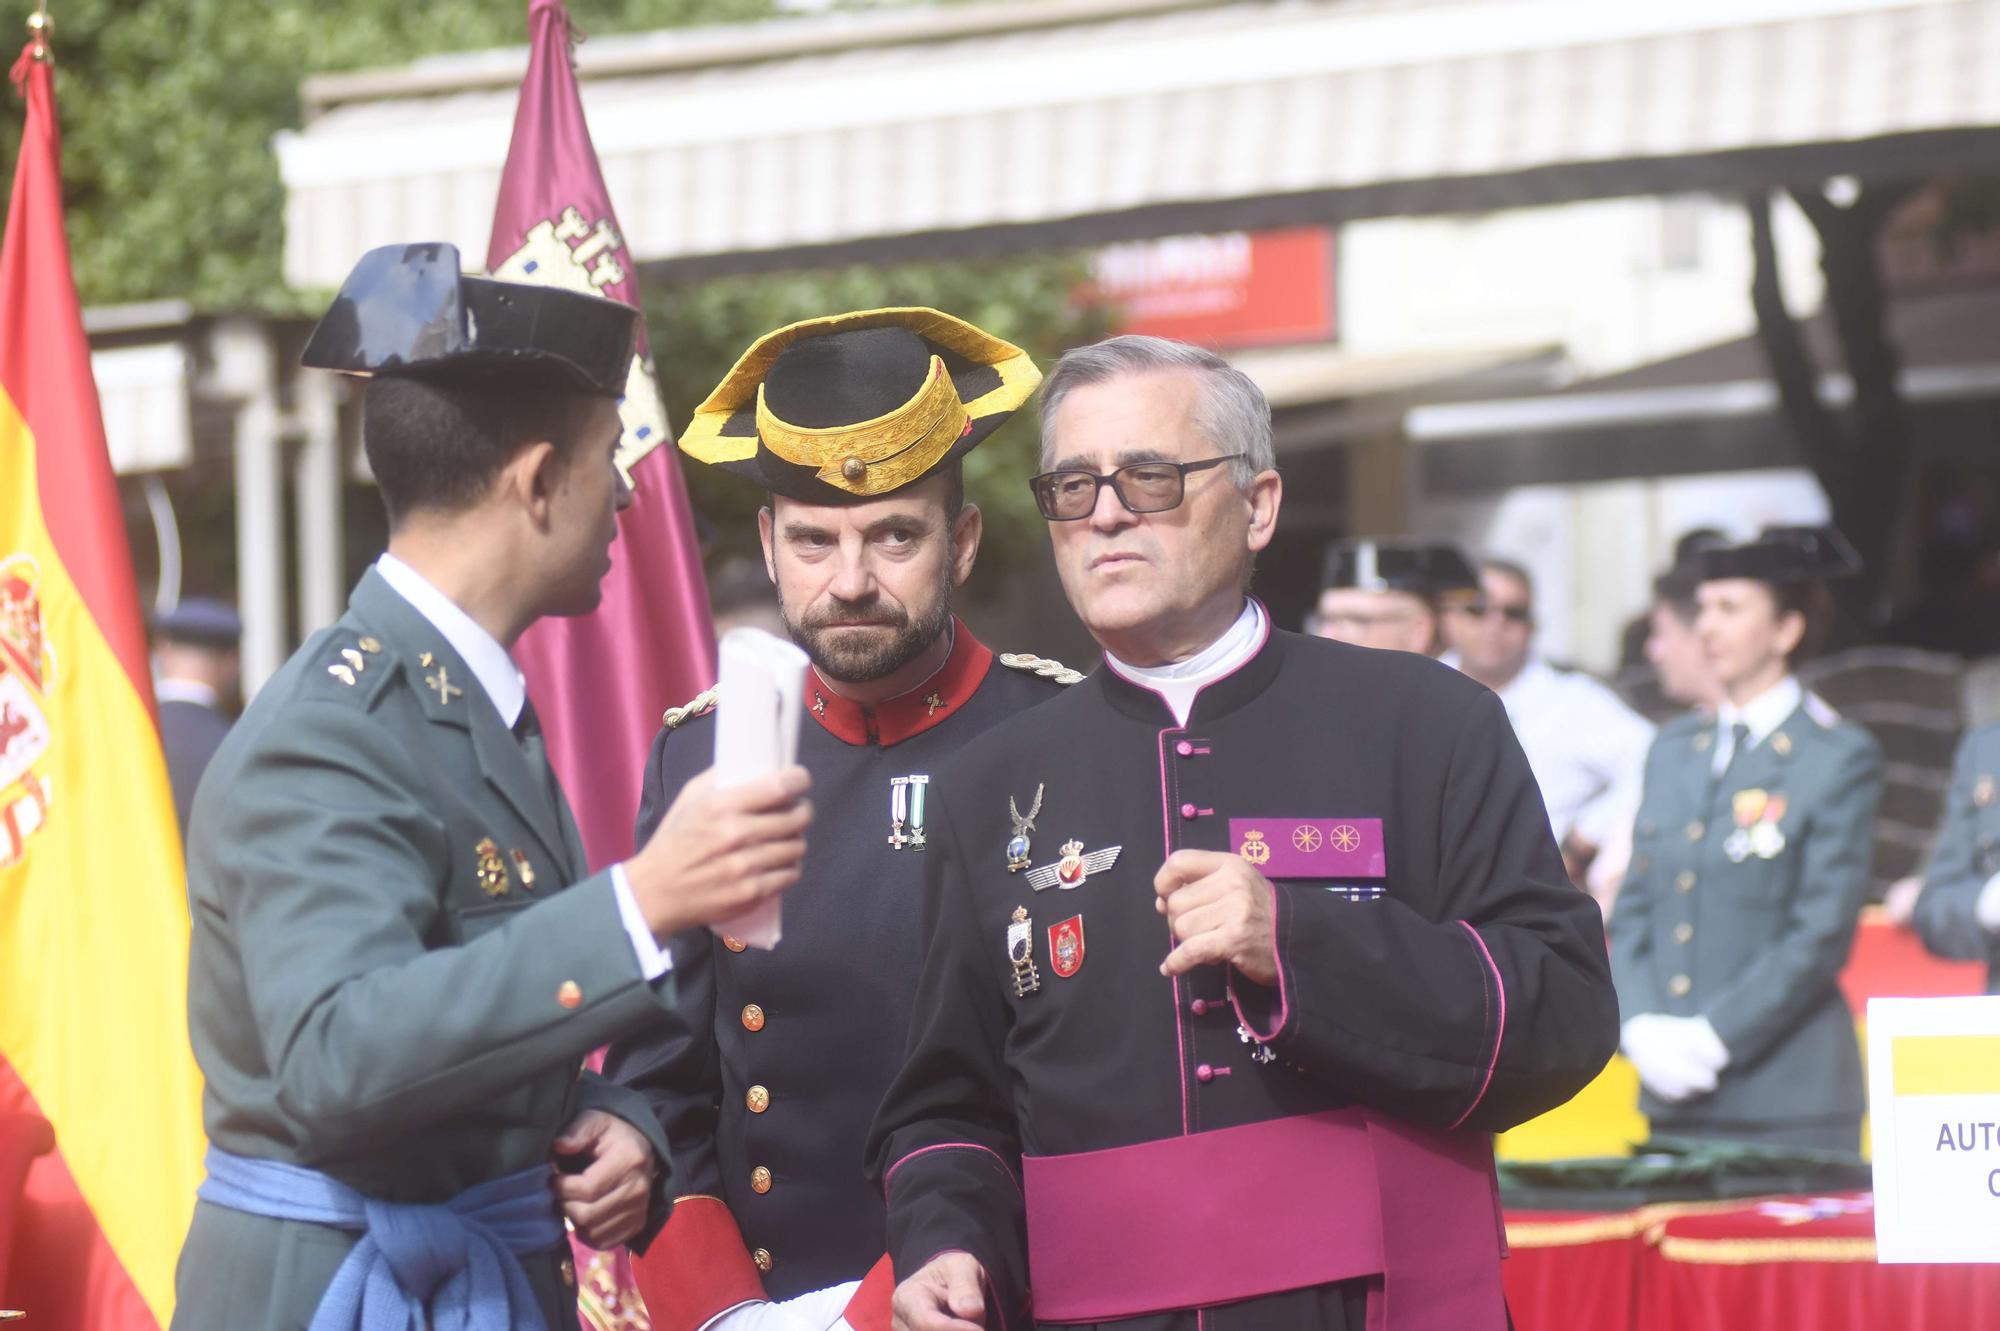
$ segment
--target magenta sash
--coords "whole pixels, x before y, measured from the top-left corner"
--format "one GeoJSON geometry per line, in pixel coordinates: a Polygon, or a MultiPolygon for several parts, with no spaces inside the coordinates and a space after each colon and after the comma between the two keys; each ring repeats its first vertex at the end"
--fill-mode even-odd
{"type": "Polygon", "coordinates": [[[1089,1323],[1220,1304],[1354,1278],[1369,1278],[1368,1331],[1505,1331],[1499,1264],[1505,1247],[1488,1135],[1430,1130],[1352,1108],[1221,1129],[1095,1152],[1023,1158],[1031,1281],[1036,1322],[1089,1323]]]}

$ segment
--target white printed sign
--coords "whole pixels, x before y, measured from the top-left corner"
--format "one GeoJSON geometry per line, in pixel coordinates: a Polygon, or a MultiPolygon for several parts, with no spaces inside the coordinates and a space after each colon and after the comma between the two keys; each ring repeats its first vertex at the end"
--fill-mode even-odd
{"type": "Polygon", "coordinates": [[[1867,1010],[1872,1148],[1878,1257],[1884,1263],[2000,1262],[2000,996],[1959,998],[1871,998],[1867,1010]]]}

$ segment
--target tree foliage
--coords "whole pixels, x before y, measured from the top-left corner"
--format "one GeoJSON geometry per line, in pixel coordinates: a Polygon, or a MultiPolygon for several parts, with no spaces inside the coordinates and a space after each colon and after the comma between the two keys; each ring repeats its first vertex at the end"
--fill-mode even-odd
{"type": "MultiPolygon", "coordinates": [[[[525,44],[526,0],[144,0],[52,0],[69,224],[79,288],[86,304],[182,297],[205,309],[290,307],[280,277],[283,195],[270,139],[301,122],[300,83],[314,73],[403,63],[428,54],[525,44]]],[[[602,34],[765,17],[774,11],[772,0],[570,0],[571,17],[588,33],[602,34]]],[[[5,148],[10,171],[22,115],[18,98],[5,102],[5,148]]],[[[0,22],[23,34],[30,0],[4,0],[0,22]]]]}
{"type": "MultiPolygon", "coordinates": [[[[233,309],[304,312],[306,297],[285,291],[281,276],[283,193],[271,140],[301,122],[300,84],[311,74],[406,63],[427,55],[525,44],[527,0],[144,0],[52,0],[69,227],[78,284],[87,305],[176,297],[206,312],[233,309]]],[[[1045,364],[1064,348],[1104,332],[1103,313],[1071,304],[1083,270],[1075,255],[982,262],[917,264],[736,277],[674,287],[641,279],[662,385],[673,421],[682,423],[745,347],[762,332],[815,315],[900,303],[947,308],[1026,348],[1045,364]]],[[[970,457],[967,493],[988,512],[990,564],[1041,539],[1023,478],[1037,447],[1032,422],[1009,425],[970,457]]],[[[575,25],[591,36],[772,17],[779,0],[567,0],[575,25]]],[[[755,547],[754,514],[763,497],[733,478],[694,465],[687,469],[695,502],[716,527],[718,554],[755,547]]],[[[19,100],[0,99],[0,138],[10,169],[19,135],[19,100]]],[[[22,33],[32,0],[0,0],[0,25],[11,17],[22,33]]],[[[827,7],[861,7],[871,0],[847,0],[827,7]]]]}

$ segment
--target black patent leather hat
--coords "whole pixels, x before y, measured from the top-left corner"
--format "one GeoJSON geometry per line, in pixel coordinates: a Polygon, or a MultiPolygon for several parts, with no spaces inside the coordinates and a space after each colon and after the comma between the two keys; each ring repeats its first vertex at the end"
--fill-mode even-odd
{"type": "Polygon", "coordinates": [[[1345,539],[1335,542],[1327,548],[1320,586],[1322,591],[1331,589],[1392,590],[1433,598],[1461,592],[1476,593],[1480,585],[1476,571],[1460,550],[1451,544],[1410,540],[1345,539]]]}
{"type": "Polygon", "coordinates": [[[510,282],[462,274],[457,247],[444,243],[417,243],[380,247],[365,254],[347,278],[301,354],[301,365],[361,376],[389,375],[441,379],[541,379],[582,392],[611,397],[624,395],[639,324],[639,311],[619,302],[558,287],[510,282]]]}
{"type": "Polygon", "coordinates": [[[1816,582],[1835,580],[1860,573],[1863,561],[1845,537],[1833,526],[1774,526],[1765,528],[1753,542],[1708,550],[1700,553],[1698,566],[1703,580],[1743,578],[1773,583],[1816,582]]]}

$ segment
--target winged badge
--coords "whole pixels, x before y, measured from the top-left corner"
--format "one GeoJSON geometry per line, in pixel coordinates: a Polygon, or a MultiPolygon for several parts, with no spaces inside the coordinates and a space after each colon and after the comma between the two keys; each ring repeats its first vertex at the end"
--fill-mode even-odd
{"type": "Polygon", "coordinates": [[[1025,879],[1033,890],[1040,891],[1053,886],[1067,891],[1078,887],[1091,874],[1106,871],[1115,864],[1122,846],[1113,846],[1085,854],[1082,841],[1072,840],[1061,845],[1059,862],[1031,870],[1025,879]]]}

